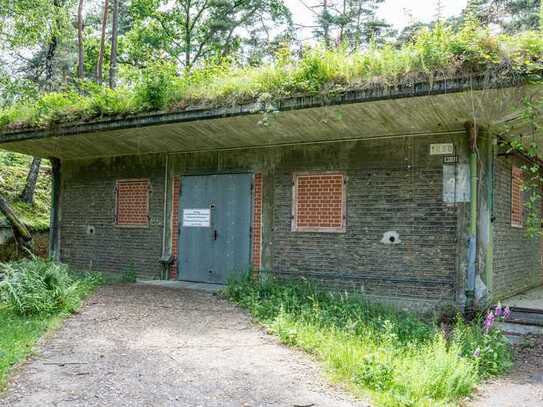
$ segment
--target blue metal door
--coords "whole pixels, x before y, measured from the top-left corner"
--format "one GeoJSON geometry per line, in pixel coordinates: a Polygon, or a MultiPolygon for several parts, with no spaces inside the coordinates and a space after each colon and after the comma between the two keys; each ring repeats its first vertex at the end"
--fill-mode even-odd
{"type": "Polygon", "coordinates": [[[212,283],[225,283],[231,274],[246,272],[250,266],[251,191],[252,179],[251,174],[224,174],[226,175],[182,176],[179,221],[179,247],[178,278],[182,280],[212,283]]]}

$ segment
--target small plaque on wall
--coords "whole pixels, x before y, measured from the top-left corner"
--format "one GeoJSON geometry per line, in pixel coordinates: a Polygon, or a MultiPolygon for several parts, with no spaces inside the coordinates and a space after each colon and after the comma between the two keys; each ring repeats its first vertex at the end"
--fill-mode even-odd
{"type": "Polygon", "coordinates": [[[446,164],[453,164],[458,163],[458,156],[454,155],[452,156],[447,156],[443,157],[443,163],[446,164]]]}
{"type": "Polygon", "coordinates": [[[431,144],[430,147],[430,155],[453,155],[454,153],[454,147],[453,143],[441,143],[437,144],[431,144]]]}

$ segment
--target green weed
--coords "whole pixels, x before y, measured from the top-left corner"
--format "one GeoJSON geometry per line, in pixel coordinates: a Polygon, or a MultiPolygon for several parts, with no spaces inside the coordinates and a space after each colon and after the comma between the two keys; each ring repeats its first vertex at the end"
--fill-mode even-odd
{"type": "Polygon", "coordinates": [[[409,313],[396,311],[390,308],[368,303],[361,297],[353,294],[328,292],[309,282],[285,282],[266,277],[259,281],[245,275],[242,279],[230,281],[224,293],[227,297],[250,311],[253,316],[281,339],[283,343],[294,346],[314,355],[325,363],[333,379],[344,384],[357,394],[369,395],[378,406],[436,406],[454,404],[459,399],[468,395],[481,379],[504,372],[510,365],[510,351],[501,333],[493,328],[486,333],[479,321],[475,323],[464,323],[459,317],[447,335],[435,324],[420,319],[409,313]]]}

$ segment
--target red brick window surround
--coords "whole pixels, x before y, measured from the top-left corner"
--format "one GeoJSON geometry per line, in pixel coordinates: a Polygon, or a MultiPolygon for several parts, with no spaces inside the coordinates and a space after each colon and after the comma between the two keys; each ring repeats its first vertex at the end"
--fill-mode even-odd
{"type": "Polygon", "coordinates": [[[346,179],[344,174],[336,172],[324,172],[320,173],[300,173],[294,175],[293,184],[292,232],[323,232],[340,233],[345,232],[346,226],[346,179]]]}
{"type": "Polygon", "coordinates": [[[523,178],[522,169],[514,165],[513,164],[512,171],[511,194],[511,227],[523,227],[523,193],[522,188],[523,178]]]}
{"type": "Polygon", "coordinates": [[[149,205],[150,183],[148,179],[127,179],[125,180],[118,180],[116,186],[116,225],[123,226],[145,227],[149,225],[149,205]]]}
{"type": "Polygon", "coordinates": [[[177,276],[177,267],[179,254],[178,252],[179,230],[179,200],[181,188],[181,177],[176,175],[173,179],[173,185],[172,208],[172,228],[171,232],[172,240],[172,254],[174,257],[174,261],[170,268],[169,278],[172,280],[175,280],[177,276]]]}
{"type": "Polygon", "coordinates": [[[253,204],[253,214],[252,237],[252,267],[254,271],[259,271],[261,267],[261,257],[262,235],[262,195],[263,181],[262,174],[258,173],[254,177],[253,204]]]}

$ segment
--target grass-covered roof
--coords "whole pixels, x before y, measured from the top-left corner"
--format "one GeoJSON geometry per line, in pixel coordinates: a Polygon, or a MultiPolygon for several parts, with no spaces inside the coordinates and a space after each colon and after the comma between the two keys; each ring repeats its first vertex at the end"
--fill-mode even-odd
{"type": "Polygon", "coordinates": [[[461,29],[456,31],[444,25],[420,32],[413,41],[399,48],[389,45],[371,47],[364,52],[352,53],[341,47],[331,50],[318,47],[305,50],[300,57],[294,57],[286,48],[279,52],[274,60],[265,65],[241,67],[232,63],[211,64],[181,75],[171,66],[159,62],[143,71],[136,77],[126,78],[123,84],[114,90],[88,82],[80,83],[64,92],[45,93],[37,100],[22,102],[0,112],[0,126],[3,130],[45,128],[55,125],[91,121],[106,117],[121,117],[145,112],[166,111],[180,111],[196,105],[213,107],[258,100],[270,100],[299,95],[326,95],[353,89],[362,89],[374,86],[388,86],[480,74],[491,71],[496,75],[507,77],[521,76],[540,80],[543,70],[543,37],[540,32],[531,31],[515,35],[497,35],[473,22],[469,22],[461,29]]]}

